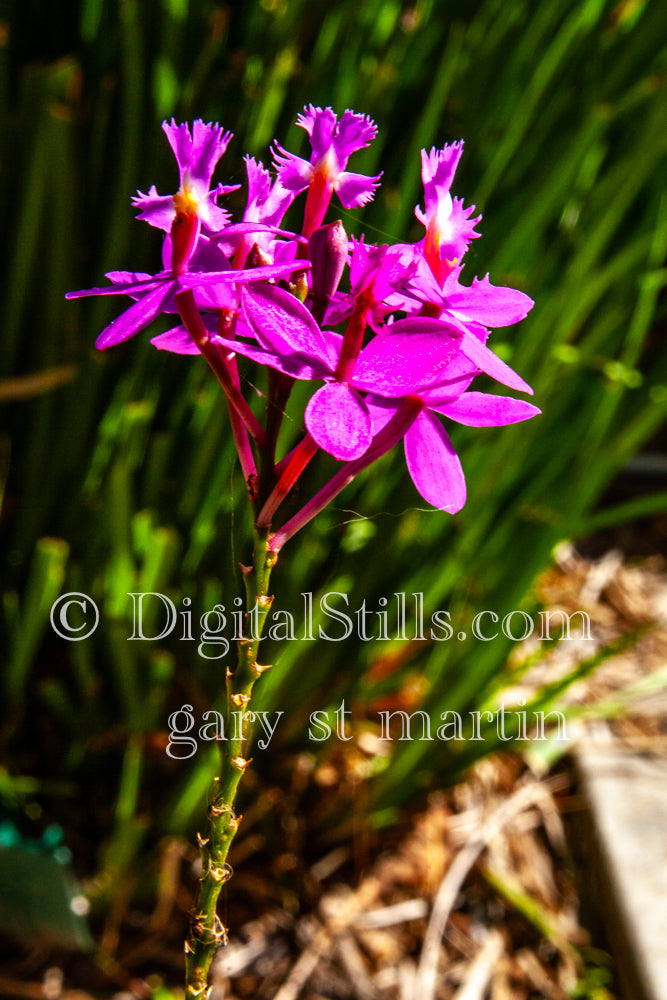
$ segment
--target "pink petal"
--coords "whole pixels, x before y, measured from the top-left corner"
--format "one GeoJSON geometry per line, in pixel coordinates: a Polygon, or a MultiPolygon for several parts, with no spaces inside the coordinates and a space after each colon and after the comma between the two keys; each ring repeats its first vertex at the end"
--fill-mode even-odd
{"type": "Polygon", "coordinates": [[[523,319],[534,305],[533,300],[521,291],[507,287],[491,285],[487,275],[482,280],[474,279],[472,286],[468,287],[456,284],[452,292],[445,288],[448,307],[486,326],[493,327],[501,327],[511,325],[523,319]]]}
{"type": "Polygon", "coordinates": [[[179,325],[151,339],[151,342],[157,349],[181,355],[196,355],[200,353],[198,348],[183,325],[179,325]]]}
{"type": "Polygon", "coordinates": [[[162,310],[163,303],[173,290],[173,282],[169,282],[152,290],[138,301],[134,303],[102,331],[96,341],[96,347],[101,350],[122,342],[133,336],[149,324],[162,310]]]}
{"type": "Polygon", "coordinates": [[[466,499],[466,488],[462,467],[451,442],[440,421],[427,411],[422,411],[406,433],[404,441],[407,466],[416,488],[424,499],[435,507],[453,514],[457,512],[464,506],[466,499]]]}
{"type": "Polygon", "coordinates": [[[339,122],[336,129],[333,144],[339,162],[344,166],[352,153],[369,145],[377,133],[377,127],[373,121],[365,115],[346,110],[339,122]]]}
{"type": "Polygon", "coordinates": [[[230,219],[230,213],[218,206],[216,200],[221,193],[226,193],[229,189],[222,185],[218,185],[218,187],[207,193],[204,198],[199,201],[197,212],[202,222],[212,233],[216,233],[223,229],[230,219]]]}
{"type": "Polygon", "coordinates": [[[511,368],[499,358],[474,335],[466,333],[463,338],[461,349],[464,355],[470,360],[481,370],[497,381],[515,390],[525,392],[532,395],[534,390],[511,368]]]}
{"type": "Polygon", "coordinates": [[[310,163],[302,158],[288,152],[275,141],[274,146],[274,165],[278,173],[281,185],[286,189],[295,193],[301,192],[309,186],[313,173],[313,169],[310,163]]]}
{"type": "MultiPolygon", "coordinates": [[[[222,282],[241,283],[257,282],[261,279],[267,279],[287,276],[296,269],[308,269],[311,265],[306,260],[295,266],[291,260],[283,263],[266,265],[262,267],[239,270],[228,269],[223,271],[203,272],[190,271],[178,277],[179,289],[191,288],[201,284],[222,282]]],[[[284,292],[290,298],[297,300],[288,293],[284,292]]]]}
{"type": "Polygon", "coordinates": [[[432,148],[428,154],[424,148],[421,152],[422,166],[422,178],[425,195],[425,209],[427,216],[437,210],[440,198],[448,196],[459,161],[463,151],[463,141],[461,140],[439,150],[432,148]]]}
{"type": "Polygon", "coordinates": [[[365,397],[364,401],[369,412],[371,420],[372,432],[375,437],[389,422],[395,415],[400,405],[400,399],[389,399],[378,396],[369,395],[365,397]]]}
{"type": "Polygon", "coordinates": [[[106,287],[99,287],[69,292],[65,295],[66,300],[101,295],[133,295],[137,294],[143,296],[148,292],[162,286],[169,276],[165,275],[157,276],[146,276],[145,281],[143,275],[139,275],[137,280],[132,280],[132,274],[128,272],[128,278],[124,282],[119,276],[124,272],[110,272],[106,276],[115,283],[106,287]]]}
{"type": "Polygon", "coordinates": [[[206,187],[210,186],[210,182],[218,161],[223,155],[232,136],[232,132],[225,132],[218,124],[204,123],[200,118],[193,123],[191,148],[187,163],[182,164],[179,160],[179,166],[187,166],[189,177],[206,187]]]}
{"type": "Polygon", "coordinates": [[[260,161],[256,161],[254,157],[247,155],[243,158],[246,165],[248,195],[247,196],[246,215],[249,210],[254,212],[259,204],[263,204],[268,197],[271,185],[271,176],[269,172],[260,161]]]}
{"type": "Polygon", "coordinates": [[[293,240],[303,241],[305,244],[306,240],[295,234],[272,225],[256,221],[244,221],[246,222],[233,223],[225,227],[224,238],[238,235],[267,234],[277,236],[281,236],[293,240]]]}
{"type": "Polygon", "coordinates": [[[166,120],[162,124],[162,128],[168,140],[178,164],[180,173],[189,165],[192,151],[192,140],[189,127],[187,123],[181,123],[177,125],[173,117],[169,124],[166,120]]]}
{"type": "Polygon", "coordinates": [[[288,292],[275,286],[259,284],[250,284],[243,290],[242,303],[245,318],[261,345],[283,355],[296,352],[311,360],[327,366],[332,373],[337,363],[337,355],[330,354],[330,346],[316,322],[303,304],[288,292]]]}
{"type": "Polygon", "coordinates": [[[327,378],[330,374],[328,368],[315,360],[306,358],[297,353],[291,352],[284,354],[270,350],[264,350],[260,347],[240,340],[230,340],[216,335],[211,338],[217,343],[226,348],[252,360],[259,364],[266,365],[298,379],[305,380],[318,380],[327,378]]]}
{"type": "Polygon", "coordinates": [[[297,116],[296,124],[307,132],[310,138],[313,154],[311,162],[315,162],[328,152],[332,144],[336,122],[336,116],[331,108],[323,109],[312,105],[304,106],[304,111],[297,116]]]}
{"type": "Polygon", "coordinates": [[[154,275],[142,272],[111,271],[104,274],[114,285],[132,285],[138,282],[155,283],[156,279],[154,275]]]}
{"type": "Polygon", "coordinates": [[[194,287],[195,302],[199,311],[226,309],[238,309],[238,291],[236,286],[226,281],[214,284],[203,284],[194,287]]]}
{"type": "Polygon", "coordinates": [[[133,207],[140,209],[137,218],[147,222],[151,225],[169,233],[175,214],[173,195],[160,196],[153,184],[147,195],[140,192],[131,199],[133,207]]]}
{"type": "Polygon", "coordinates": [[[333,382],[325,385],[317,391],[309,401],[305,414],[305,420],[308,431],[319,446],[339,460],[346,461],[360,458],[368,448],[372,440],[370,415],[360,395],[345,384],[333,382]]]}
{"type": "Polygon", "coordinates": [[[456,329],[436,320],[422,319],[405,319],[388,327],[391,332],[374,337],[362,351],[355,367],[353,382],[358,387],[381,395],[396,396],[417,393],[419,389],[446,381],[449,367],[459,354],[462,334],[456,329]]]}
{"type": "Polygon", "coordinates": [[[463,393],[456,399],[436,405],[429,402],[429,407],[458,422],[470,426],[502,426],[528,419],[541,413],[537,407],[523,400],[472,391],[463,393]]]}
{"type": "Polygon", "coordinates": [[[474,231],[474,226],[481,221],[482,215],[470,218],[475,209],[474,205],[464,209],[462,199],[454,198],[446,232],[441,233],[441,241],[439,251],[440,259],[444,261],[455,258],[459,260],[463,257],[470,241],[474,238],[478,238],[481,234],[474,231]]]}
{"type": "Polygon", "coordinates": [[[357,173],[344,171],[338,174],[335,184],[335,190],[344,208],[349,209],[359,207],[369,202],[374,196],[375,190],[378,186],[382,173],[373,177],[357,173]]]}

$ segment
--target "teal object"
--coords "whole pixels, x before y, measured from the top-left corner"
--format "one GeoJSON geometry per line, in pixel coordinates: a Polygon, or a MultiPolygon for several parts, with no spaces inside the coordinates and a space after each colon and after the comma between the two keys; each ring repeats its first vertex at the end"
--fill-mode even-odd
{"type": "Polygon", "coordinates": [[[86,921],[87,903],[69,866],[72,853],[62,843],[61,829],[56,826],[48,826],[40,839],[22,837],[18,829],[9,819],[0,824],[0,929],[29,945],[49,943],[85,951],[92,950],[93,943],[86,921]]]}

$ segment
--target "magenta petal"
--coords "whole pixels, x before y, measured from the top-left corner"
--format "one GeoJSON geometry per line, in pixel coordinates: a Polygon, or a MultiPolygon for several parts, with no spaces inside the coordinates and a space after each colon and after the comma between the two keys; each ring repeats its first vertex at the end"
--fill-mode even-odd
{"type": "Polygon", "coordinates": [[[334,370],[337,363],[337,356],[332,356],[330,346],[316,322],[303,304],[288,292],[275,286],[251,284],[243,291],[242,302],[245,319],[261,345],[283,355],[295,352],[315,361],[328,365],[330,371],[334,370]]]}
{"type": "Polygon", "coordinates": [[[422,170],[422,180],[424,185],[426,214],[429,215],[438,209],[440,199],[448,195],[453,182],[454,176],[463,151],[463,140],[445,146],[440,150],[433,148],[427,153],[425,149],[421,150],[422,170]]]}
{"type": "Polygon", "coordinates": [[[427,411],[423,410],[406,433],[404,441],[407,466],[416,488],[424,499],[435,507],[453,514],[457,512],[464,506],[466,499],[466,487],[462,467],[451,442],[440,421],[427,411]]]}
{"type": "Polygon", "coordinates": [[[200,353],[199,349],[184,326],[180,325],[152,338],[151,342],[157,349],[181,355],[196,355],[200,353]]]}
{"type": "Polygon", "coordinates": [[[238,293],[236,285],[226,282],[211,284],[203,284],[196,286],[193,290],[198,311],[216,311],[220,309],[238,309],[238,293]]]}
{"type": "Polygon", "coordinates": [[[323,379],[329,376],[329,370],[322,364],[312,359],[305,358],[297,353],[289,353],[285,355],[271,351],[264,350],[256,346],[240,340],[231,340],[216,336],[212,338],[218,344],[259,364],[266,365],[282,372],[294,378],[304,380],[316,380],[323,379]]]}
{"type": "Polygon", "coordinates": [[[169,282],[154,289],[132,305],[103,330],[96,340],[96,347],[101,350],[122,342],[133,336],[150,323],[162,310],[163,304],[172,291],[173,282],[169,282]]]}
{"type": "Polygon", "coordinates": [[[372,432],[373,436],[377,435],[389,422],[394,416],[401,405],[401,401],[397,399],[389,399],[378,396],[367,395],[364,400],[370,416],[372,432]]]}
{"type": "Polygon", "coordinates": [[[352,153],[368,145],[374,138],[377,133],[377,127],[373,121],[365,115],[346,110],[342,116],[337,126],[333,143],[339,162],[345,162],[352,153]]]}
{"type": "Polygon", "coordinates": [[[139,220],[146,221],[151,225],[169,233],[175,214],[173,195],[160,196],[153,184],[147,195],[140,191],[131,200],[134,207],[140,210],[137,216],[139,220]]]}
{"type": "Polygon", "coordinates": [[[464,209],[462,199],[454,198],[448,224],[448,233],[441,233],[442,237],[439,250],[440,259],[444,261],[456,258],[460,260],[465,253],[469,243],[473,238],[477,238],[482,234],[475,232],[474,227],[481,219],[481,215],[471,219],[471,215],[476,206],[470,206],[464,209]]]}
{"type": "Polygon", "coordinates": [[[406,319],[387,328],[392,331],[375,337],[362,351],[355,367],[353,381],[358,387],[381,395],[394,396],[412,394],[425,387],[447,381],[447,370],[460,353],[461,335],[458,330],[439,321],[426,319],[406,319]]]}
{"type": "Polygon", "coordinates": [[[278,173],[281,185],[286,189],[295,193],[299,193],[307,188],[312,177],[313,169],[308,161],[288,152],[275,141],[274,146],[274,165],[278,173]]]}
{"type": "Polygon", "coordinates": [[[143,272],[111,271],[105,273],[105,277],[109,279],[114,285],[130,286],[139,283],[151,284],[156,282],[156,276],[143,272]]]}
{"type": "Polygon", "coordinates": [[[187,171],[188,179],[203,186],[208,187],[217,162],[223,154],[232,136],[230,132],[225,132],[218,124],[204,123],[200,118],[194,121],[191,135],[189,126],[185,122],[177,125],[173,117],[171,122],[163,122],[162,126],[177,161],[182,182],[187,171]]]}
{"type": "Polygon", "coordinates": [[[215,234],[222,230],[228,222],[231,216],[228,212],[217,205],[216,200],[220,193],[227,189],[222,185],[218,185],[217,188],[207,193],[199,202],[197,212],[202,222],[208,229],[211,233],[215,234]]]}
{"type": "MultiPolygon", "coordinates": [[[[209,272],[204,271],[200,272],[190,271],[178,277],[179,290],[195,287],[200,284],[221,282],[238,283],[259,282],[260,279],[266,279],[289,275],[296,269],[293,262],[288,261],[281,264],[272,264],[252,269],[235,270],[231,269],[209,272]]],[[[303,261],[303,269],[309,269],[310,263],[303,261]]]]}
{"type": "Polygon", "coordinates": [[[286,230],[280,229],[274,225],[253,221],[247,221],[245,222],[233,223],[225,227],[224,233],[220,235],[226,239],[229,237],[239,235],[249,235],[254,233],[265,234],[284,237],[289,239],[306,242],[305,238],[286,230]]]}
{"type": "Polygon", "coordinates": [[[497,381],[515,390],[533,394],[532,388],[510,367],[499,358],[474,335],[466,333],[461,346],[462,353],[481,370],[497,381]]]}
{"type": "Polygon", "coordinates": [[[318,390],[309,401],[305,414],[305,420],[308,431],[319,446],[339,460],[347,461],[359,458],[366,452],[372,440],[370,415],[360,395],[345,384],[332,382],[325,385],[318,390]]]}
{"type": "Polygon", "coordinates": [[[331,108],[323,109],[312,105],[304,106],[304,111],[297,116],[296,124],[304,129],[310,137],[314,161],[318,160],[325,156],[331,147],[334,136],[337,117],[331,108]]]}
{"type": "Polygon", "coordinates": [[[472,391],[464,393],[455,400],[437,405],[429,402],[429,407],[458,422],[470,426],[502,426],[528,419],[541,413],[537,407],[523,400],[472,391]]]}
{"type": "MultiPolygon", "coordinates": [[[[192,135],[192,140],[187,161],[184,156],[179,162],[179,167],[187,167],[190,178],[208,187],[218,162],[224,153],[232,137],[231,132],[225,132],[218,124],[204,123],[200,118],[193,122],[192,135]]],[[[187,147],[187,142],[182,145],[187,147]]]]}
{"type": "Polygon", "coordinates": [[[511,325],[523,319],[534,305],[533,300],[521,291],[509,287],[495,286],[490,283],[487,275],[482,280],[474,279],[472,286],[468,287],[457,284],[452,292],[446,289],[446,297],[448,307],[486,326],[495,328],[511,325]]]}
{"type": "Polygon", "coordinates": [[[336,192],[345,210],[363,206],[373,198],[375,190],[378,186],[382,173],[373,177],[357,173],[344,171],[339,174],[335,186],[336,192]]]}
{"type": "MultiPolygon", "coordinates": [[[[260,161],[256,161],[254,157],[246,155],[244,159],[246,166],[248,192],[247,197],[246,216],[249,209],[254,213],[259,205],[263,204],[268,197],[271,186],[271,176],[269,172],[260,161]]],[[[258,217],[253,214],[254,219],[258,217]]]]}
{"type": "Polygon", "coordinates": [[[169,124],[166,120],[162,124],[162,128],[168,140],[178,164],[179,170],[183,171],[190,164],[192,149],[192,140],[189,126],[185,123],[176,124],[175,120],[172,118],[169,124]]]}
{"type": "Polygon", "coordinates": [[[163,286],[165,281],[165,276],[147,276],[147,280],[129,280],[123,284],[115,276],[123,272],[111,272],[106,276],[117,283],[106,287],[98,287],[70,292],[66,293],[65,298],[70,299],[103,295],[130,295],[139,294],[143,296],[147,293],[163,286]]]}

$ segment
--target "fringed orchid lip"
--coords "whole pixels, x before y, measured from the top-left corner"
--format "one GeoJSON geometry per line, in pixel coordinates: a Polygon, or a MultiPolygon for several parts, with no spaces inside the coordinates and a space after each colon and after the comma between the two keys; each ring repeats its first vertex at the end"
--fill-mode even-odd
{"type": "Polygon", "coordinates": [[[303,235],[309,236],[322,222],[334,191],[345,209],[359,207],[372,199],[382,174],[373,177],[347,171],[347,162],[352,154],[368,145],[378,132],[375,125],[368,117],[348,110],[339,119],[330,107],[325,109],[308,105],[297,119],[297,124],[307,132],[311,143],[312,154],[309,160],[290,153],[276,142],[274,146],[275,164],[282,187],[297,194],[308,189],[303,235]]]}
{"type": "Polygon", "coordinates": [[[179,170],[179,190],[176,195],[160,195],[153,185],[147,194],[140,192],[132,199],[133,206],[140,209],[138,218],[169,234],[176,215],[183,213],[187,215],[195,213],[208,232],[217,232],[229,222],[229,214],[217,205],[218,197],[237,189],[239,185],[212,184],[213,174],[232,137],[232,133],[224,131],[218,124],[205,123],[199,118],[193,124],[192,129],[186,124],[178,124],[172,119],[171,123],[163,122],[163,128],[176,159],[179,170]]]}
{"type": "Polygon", "coordinates": [[[441,287],[448,276],[456,265],[450,262],[462,259],[471,240],[481,235],[473,229],[482,216],[470,219],[475,207],[464,209],[462,200],[451,196],[451,187],[463,150],[463,141],[446,145],[441,149],[422,150],[422,179],[424,190],[424,210],[417,206],[414,214],[425,227],[424,255],[441,287]]]}

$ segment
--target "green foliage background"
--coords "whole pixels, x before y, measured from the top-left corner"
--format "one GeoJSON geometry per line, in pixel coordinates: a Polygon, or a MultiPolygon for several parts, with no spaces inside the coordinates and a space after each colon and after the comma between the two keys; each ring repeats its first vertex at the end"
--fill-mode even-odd
{"type": "MultiPolygon", "coordinates": [[[[224,660],[206,663],[190,642],[130,643],[130,591],[160,591],[200,613],[241,593],[238,564],[249,552],[248,516],[220,393],[201,362],[156,353],[145,335],[100,355],[93,339],[119,306],[107,300],[64,303],[64,291],[99,284],[108,269],[155,270],[160,256],[157,233],[134,221],[129,199],[136,189],[174,190],[174,165],[159,124],[164,118],[217,120],[236,134],[218,173],[225,183],[244,181],[243,153],[268,160],[273,136],[294,152],[305,147],[293,120],[306,102],[364,112],[378,122],[378,140],[355,159],[354,170],[385,173],[379,195],[365,213],[344,214],[348,231],[382,242],[420,238],[413,211],[421,195],[419,150],[463,137],[467,144],[453,192],[483,213],[482,236],[469,250],[466,273],[524,289],[537,303],[526,322],[494,334],[492,346],[532,384],[544,416],[507,430],[455,430],[469,488],[469,503],[456,518],[422,508],[397,449],[353,485],[287,548],[273,579],[278,608],[299,612],[302,591],[347,593],[351,610],[397,593],[423,593],[426,613],[444,608],[465,625],[479,609],[535,611],[534,583],[560,541],[666,509],[667,492],[654,491],[612,508],[599,503],[613,477],[662,424],[667,406],[667,361],[661,331],[667,233],[664,11],[646,0],[481,0],[458,2],[375,0],[322,4],[285,0],[218,5],[192,0],[90,0],[57,6],[33,1],[3,8],[0,101],[4,287],[1,332],[3,618],[4,802],[16,809],[37,800],[46,815],[64,823],[78,801],[88,812],[103,887],[135,864],[154,834],[191,831],[202,814],[211,761],[205,750],[189,763],[168,761],[162,742],[168,713],[188,701],[199,716],[221,692],[224,660]],[[89,593],[101,607],[102,625],[92,640],[66,645],[48,626],[51,602],[66,589],[89,593]]],[[[306,737],[308,712],[347,703],[359,722],[379,704],[424,704],[433,714],[481,708],[502,685],[511,642],[420,643],[300,642],[275,645],[264,656],[276,666],[262,681],[261,706],[286,712],[271,754],[255,761],[259,773],[269,774],[281,752],[318,749],[306,737]]],[[[391,823],[397,808],[433,781],[452,781],[480,750],[417,740],[395,745],[390,765],[374,780],[370,819],[391,823]]],[[[249,368],[244,386],[262,411],[249,368]]],[[[557,691],[538,695],[545,706],[557,691]]]]}

